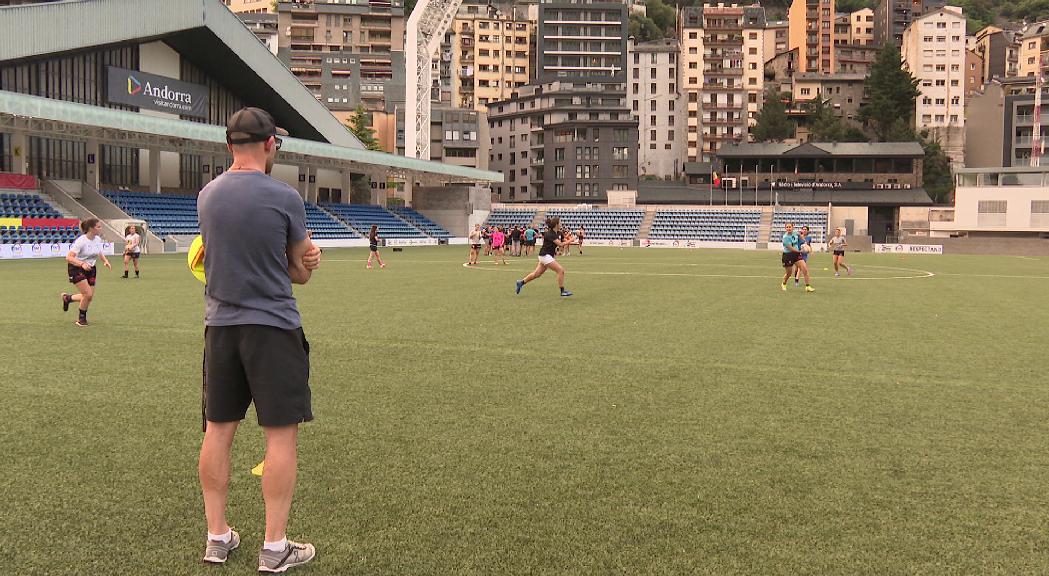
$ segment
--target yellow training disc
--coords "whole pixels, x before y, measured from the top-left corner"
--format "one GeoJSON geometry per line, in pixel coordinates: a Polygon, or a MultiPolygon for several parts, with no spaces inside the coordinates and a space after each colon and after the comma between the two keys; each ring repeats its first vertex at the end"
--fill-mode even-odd
{"type": "Polygon", "coordinates": [[[205,252],[202,236],[198,235],[192,242],[188,254],[188,266],[192,274],[202,283],[206,283],[204,264],[205,252]]]}

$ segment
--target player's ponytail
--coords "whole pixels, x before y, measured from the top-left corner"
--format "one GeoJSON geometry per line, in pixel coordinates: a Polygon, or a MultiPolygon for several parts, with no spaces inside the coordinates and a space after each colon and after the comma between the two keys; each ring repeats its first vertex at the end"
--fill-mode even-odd
{"type": "Polygon", "coordinates": [[[546,225],[548,229],[553,230],[558,226],[560,221],[559,217],[555,216],[551,216],[546,219],[546,225]]]}

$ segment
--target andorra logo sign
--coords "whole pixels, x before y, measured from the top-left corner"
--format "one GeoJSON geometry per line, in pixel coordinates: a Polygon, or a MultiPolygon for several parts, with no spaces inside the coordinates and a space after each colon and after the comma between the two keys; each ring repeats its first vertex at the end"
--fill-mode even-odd
{"type": "Polygon", "coordinates": [[[142,91],[142,86],[140,82],[133,76],[128,76],[127,81],[127,90],[129,95],[139,95],[142,91]]]}

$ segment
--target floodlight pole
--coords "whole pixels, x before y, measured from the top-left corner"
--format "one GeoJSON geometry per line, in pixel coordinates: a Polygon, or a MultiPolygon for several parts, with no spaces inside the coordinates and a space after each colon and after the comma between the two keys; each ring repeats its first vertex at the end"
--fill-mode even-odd
{"type": "Polygon", "coordinates": [[[442,39],[454,19],[462,0],[420,0],[414,8],[407,22],[405,50],[406,82],[405,133],[405,156],[428,160],[430,156],[431,85],[432,81],[431,59],[438,50],[442,39]]]}

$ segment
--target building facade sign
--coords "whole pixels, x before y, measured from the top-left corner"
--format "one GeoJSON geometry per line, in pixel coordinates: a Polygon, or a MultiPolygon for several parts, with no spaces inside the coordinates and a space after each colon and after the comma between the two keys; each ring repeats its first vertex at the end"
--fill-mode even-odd
{"type": "Polygon", "coordinates": [[[207,118],[208,106],[208,87],[152,74],[115,67],[107,67],[107,101],[112,103],[135,106],[140,108],[202,118],[207,118]]]}

